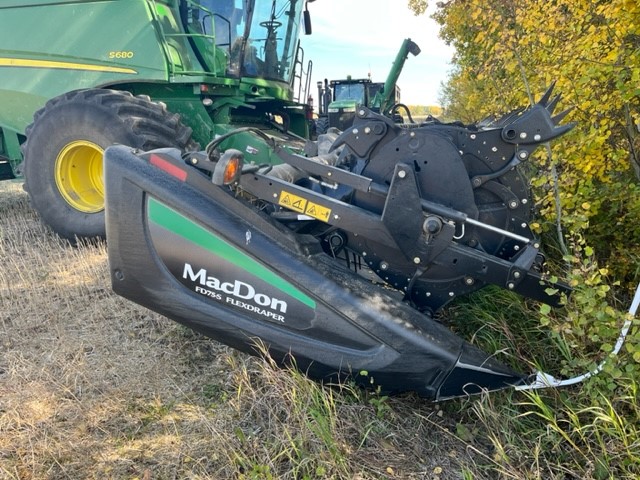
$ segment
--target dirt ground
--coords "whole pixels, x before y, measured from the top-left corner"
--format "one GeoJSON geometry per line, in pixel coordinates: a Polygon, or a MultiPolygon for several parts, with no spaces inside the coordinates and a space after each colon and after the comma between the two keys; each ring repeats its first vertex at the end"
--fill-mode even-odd
{"type": "Polygon", "coordinates": [[[0,479],[114,479],[333,478],[415,478],[436,479],[461,478],[475,457],[488,455],[456,438],[456,405],[447,408],[428,404],[416,398],[392,399],[336,394],[299,376],[272,368],[265,362],[251,359],[111,293],[105,244],[71,248],[44,227],[30,207],[20,182],[1,182],[0,195],[0,479]]]}

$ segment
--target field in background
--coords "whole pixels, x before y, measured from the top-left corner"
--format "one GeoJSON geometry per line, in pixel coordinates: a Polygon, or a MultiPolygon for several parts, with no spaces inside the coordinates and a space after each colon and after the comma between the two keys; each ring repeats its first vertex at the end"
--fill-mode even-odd
{"type": "Polygon", "coordinates": [[[467,425],[460,411],[464,401],[433,405],[411,396],[388,398],[346,387],[341,389],[322,387],[297,373],[275,369],[268,361],[244,356],[111,293],[105,244],[73,248],[60,241],[40,223],[19,183],[1,182],[0,191],[0,479],[220,479],[341,478],[350,479],[397,478],[434,479],[482,478],[480,470],[470,474],[470,464],[491,462],[490,442],[467,425]]]}

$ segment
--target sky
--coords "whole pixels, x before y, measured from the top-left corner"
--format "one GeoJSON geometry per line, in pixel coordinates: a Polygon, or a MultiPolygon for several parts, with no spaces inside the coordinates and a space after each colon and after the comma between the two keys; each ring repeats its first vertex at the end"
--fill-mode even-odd
{"type": "Polygon", "coordinates": [[[308,4],[313,26],[313,35],[302,35],[302,44],[305,54],[305,64],[310,58],[313,62],[311,90],[317,106],[317,81],[325,79],[342,79],[349,75],[355,78],[366,78],[370,71],[374,82],[384,82],[404,38],[411,38],[422,49],[417,58],[410,54],[398,81],[401,91],[401,102],[410,105],[438,105],[440,85],[446,79],[454,49],[446,45],[438,37],[439,26],[430,17],[431,9],[425,14],[417,17],[408,9],[406,0],[318,0],[308,4]]]}

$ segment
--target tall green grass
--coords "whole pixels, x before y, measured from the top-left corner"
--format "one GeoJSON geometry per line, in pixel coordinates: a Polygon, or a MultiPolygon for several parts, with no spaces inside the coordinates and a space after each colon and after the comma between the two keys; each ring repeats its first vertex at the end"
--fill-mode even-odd
{"type": "Polygon", "coordinates": [[[550,372],[555,376],[572,376],[594,369],[596,364],[606,360],[604,371],[575,386],[520,392],[512,391],[482,396],[464,408],[466,421],[478,431],[483,431],[492,446],[493,455],[476,458],[475,473],[495,478],[534,479],[640,479],[640,405],[638,390],[640,369],[634,359],[639,337],[636,319],[628,336],[625,348],[616,356],[609,355],[626,317],[622,301],[614,297],[613,291],[605,282],[605,273],[588,255],[575,261],[571,278],[576,289],[566,307],[554,312],[526,302],[508,292],[495,289],[486,289],[458,302],[449,312],[453,328],[487,351],[502,352],[503,359],[521,370],[528,368],[550,372]]]}

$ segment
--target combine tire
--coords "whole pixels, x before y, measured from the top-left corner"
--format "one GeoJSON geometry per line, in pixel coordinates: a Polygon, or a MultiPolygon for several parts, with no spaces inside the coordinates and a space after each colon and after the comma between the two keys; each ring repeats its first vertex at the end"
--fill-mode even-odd
{"type": "Polygon", "coordinates": [[[128,92],[98,89],[71,92],[52,99],[40,110],[35,113],[33,122],[26,130],[27,139],[23,147],[25,184],[33,206],[40,216],[58,235],[75,243],[76,238],[105,238],[103,163],[102,156],[105,149],[113,144],[121,144],[145,150],[164,147],[174,147],[184,150],[195,150],[199,146],[191,140],[192,129],[181,123],[179,115],[168,112],[164,104],[152,102],[147,96],[134,96],[128,92]]]}

